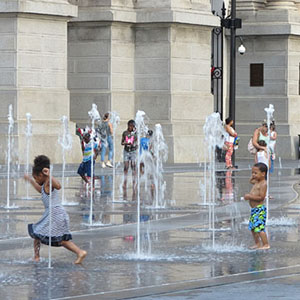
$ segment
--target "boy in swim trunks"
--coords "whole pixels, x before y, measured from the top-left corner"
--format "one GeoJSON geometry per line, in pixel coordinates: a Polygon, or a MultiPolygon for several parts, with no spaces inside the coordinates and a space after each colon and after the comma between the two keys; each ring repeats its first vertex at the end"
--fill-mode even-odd
{"type": "Polygon", "coordinates": [[[267,184],[266,180],[267,174],[267,166],[263,163],[256,163],[252,168],[252,176],[249,182],[254,185],[250,192],[244,196],[244,200],[248,200],[251,208],[251,214],[249,222],[249,230],[251,230],[254,239],[255,245],[249,248],[254,249],[261,249],[259,250],[269,249],[270,247],[267,236],[265,231],[265,227],[267,211],[264,202],[266,196],[267,188],[267,184]]]}

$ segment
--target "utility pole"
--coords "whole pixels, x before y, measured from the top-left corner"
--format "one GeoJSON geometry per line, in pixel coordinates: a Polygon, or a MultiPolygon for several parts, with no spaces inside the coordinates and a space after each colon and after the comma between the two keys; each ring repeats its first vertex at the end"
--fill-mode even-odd
{"type": "MultiPolygon", "coordinates": [[[[225,18],[221,18],[221,26],[230,29],[230,70],[229,93],[229,117],[233,120],[234,126],[236,120],[235,116],[236,100],[236,29],[242,27],[242,20],[236,17],[236,0],[231,0],[231,13],[229,17],[225,18]]],[[[234,154],[232,159],[233,166],[235,161],[234,154]]]]}

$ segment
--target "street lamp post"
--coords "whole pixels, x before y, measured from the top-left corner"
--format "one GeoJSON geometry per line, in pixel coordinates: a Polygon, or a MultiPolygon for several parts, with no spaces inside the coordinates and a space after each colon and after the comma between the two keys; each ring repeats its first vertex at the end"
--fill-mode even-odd
{"type": "Polygon", "coordinates": [[[231,12],[230,33],[230,78],[229,99],[229,115],[232,119],[235,127],[235,113],[236,91],[236,23],[235,25],[236,19],[236,0],[232,0],[231,3],[231,12]]]}
{"type": "MultiPolygon", "coordinates": [[[[230,29],[230,70],[229,93],[229,116],[233,121],[235,127],[235,121],[236,92],[236,29],[242,27],[242,20],[236,17],[236,0],[231,0],[231,15],[226,18],[221,18],[221,26],[230,29]]],[[[233,154],[232,161],[234,166],[235,158],[233,154]]],[[[223,10],[224,8],[224,4],[223,2],[223,10]]]]}
{"type": "MultiPolygon", "coordinates": [[[[236,89],[236,29],[242,27],[242,20],[238,18],[236,18],[236,0],[231,0],[231,14],[229,17],[225,18],[221,18],[221,26],[230,29],[230,71],[229,94],[229,117],[231,117],[235,124],[235,111],[236,89]]],[[[224,2],[223,4],[223,10],[224,8],[224,2]]]]}

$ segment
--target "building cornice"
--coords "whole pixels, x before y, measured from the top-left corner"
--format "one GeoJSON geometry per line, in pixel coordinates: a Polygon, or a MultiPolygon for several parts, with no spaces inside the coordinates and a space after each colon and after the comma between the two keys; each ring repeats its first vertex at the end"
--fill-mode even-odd
{"type": "Polygon", "coordinates": [[[78,13],[78,9],[76,5],[72,5],[66,0],[53,0],[49,1],[41,0],[10,0],[8,1],[0,1],[0,13],[20,13],[31,14],[48,15],[52,15],[64,17],[76,17],[78,13]]]}

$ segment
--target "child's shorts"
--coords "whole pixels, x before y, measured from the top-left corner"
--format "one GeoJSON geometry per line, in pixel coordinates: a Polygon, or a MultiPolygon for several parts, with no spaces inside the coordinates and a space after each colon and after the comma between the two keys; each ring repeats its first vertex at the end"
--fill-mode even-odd
{"type": "MultiPolygon", "coordinates": [[[[87,175],[89,177],[91,177],[91,161],[86,161],[88,162],[82,162],[79,167],[77,173],[82,176],[87,175]]],[[[93,163],[95,166],[95,161],[93,163]]]]}
{"type": "Polygon", "coordinates": [[[131,161],[135,162],[137,157],[137,150],[136,150],[129,152],[124,150],[123,153],[123,158],[124,162],[129,161],[131,161]]]}
{"type": "Polygon", "coordinates": [[[256,207],[251,209],[251,215],[249,221],[249,227],[248,225],[249,230],[256,232],[266,231],[265,230],[265,225],[266,221],[267,211],[266,207],[263,205],[259,205],[256,207]]]}

